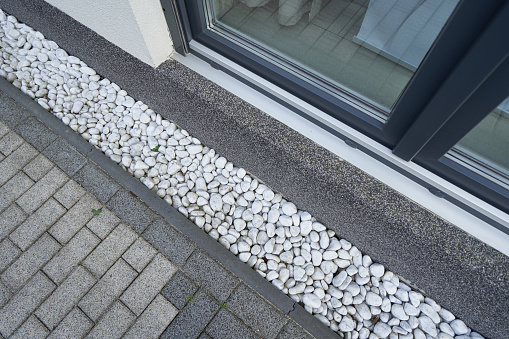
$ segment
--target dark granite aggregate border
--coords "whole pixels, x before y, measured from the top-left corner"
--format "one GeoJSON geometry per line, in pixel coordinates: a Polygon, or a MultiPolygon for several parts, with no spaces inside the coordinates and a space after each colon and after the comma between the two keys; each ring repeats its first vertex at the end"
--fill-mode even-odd
{"type": "MultiPolygon", "coordinates": [[[[166,118],[170,119],[235,163],[283,194],[290,200],[311,213],[339,235],[355,244],[359,249],[407,280],[464,320],[475,330],[488,337],[504,337],[509,331],[509,258],[423,208],[279,122],[175,61],[168,61],[154,70],[42,0],[0,0],[0,7],[43,33],[65,48],[68,52],[81,58],[102,75],[117,83],[132,96],[143,101],[166,118]]],[[[205,234],[195,227],[182,226],[182,231],[201,245],[207,243],[205,234]]],[[[75,146],[103,168],[111,160],[97,156],[99,151],[84,145],[85,150],[75,146]]],[[[184,217],[174,210],[168,210],[163,217],[185,225],[184,217]]],[[[128,174],[116,165],[109,174],[123,182],[128,174]]],[[[229,263],[238,259],[228,252],[215,258],[228,267],[229,263]]],[[[142,198],[151,206],[159,206],[163,201],[154,194],[142,198]]],[[[130,190],[141,189],[144,184],[132,182],[125,186],[130,190]]],[[[288,310],[291,303],[281,302],[281,309],[288,310]]],[[[73,138],[82,138],[76,134],[73,138]]]]}

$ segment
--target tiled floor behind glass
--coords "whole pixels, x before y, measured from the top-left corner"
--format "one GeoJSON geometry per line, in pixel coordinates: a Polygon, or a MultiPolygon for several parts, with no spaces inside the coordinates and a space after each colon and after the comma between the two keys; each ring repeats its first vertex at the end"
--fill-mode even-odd
{"type": "Polygon", "coordinates": [[[369,0],[323,0],[319,13],[310,22],[308,14],[304,14],[297,24],[290,26],[283,26],[278,21],[278,0],[272,0],[262,7],[248,7],[241,2],[229,0],[216,1],[216,12],[220,21],[224,24],[288,56],[302,64],[364,97],[368,98],[386,108],[390,108],[397,99],[413,74],[412,71],[352,41],[353,37],[359,32],[368,4],[369,0]]]}

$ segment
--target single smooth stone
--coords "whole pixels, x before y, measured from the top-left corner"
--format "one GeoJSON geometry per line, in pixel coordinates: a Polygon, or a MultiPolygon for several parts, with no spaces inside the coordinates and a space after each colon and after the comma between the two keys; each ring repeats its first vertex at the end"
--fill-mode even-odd
{"type": "Polygon", "coordinates": [[[375,293],[370,291],[370,292],[367,293],[365,299],[366,299],[366,303],[371,306],[375,306],[377,307],[382,305],[382,297],[375,293]]]}
{"type": "Polygon", "coordinates": [[[343,284],[343,283],[346,279],[348,275],[346,271],[341,271],[339,274],[334,277],[332,282],[335,287],[338,287],[343,284]]]}
{"type": "Polygon", "coordinates": [[[91,68],[86,66],[82,66],[80,69],[80,70],[82,73],[90,76],[91,75],[95,75],[96,73],[96,71],[91,68]]]}
{"type": "Polygon", "coordinates": [[[404,309],[405,313],[409,315],[410,316],[417,316],[420,314],[420,310],[409,303],[405,303],[404,305],[404,309]]]}
{"type": "Polygon", "coordinates": [[[423,303],[419,305],[419,307],[420,311],[432,319],[435,324],[439,324],[441,321],[439,314],[429,305],[425,303],[423,303]]]}
{"type": "Polygon", "coordinates": [[[259,200],[255,200],[252,204],[251,209],[254,214],[257,214],[262,211],[263,207],[263,203],[259,200]]]}
{"type": "Polygon", "coordinates": [[[290,273],[289,269],[285,268],[282,268],[279,273],[279,278],[284,284],[289,279],[290,273]]]}
{"type": "Polygon", "coordinates": [[[267,220],[267,222],[275,224],[279,219],[280,217],[280,212],[276,209],[272,208],[268,213],[267,220]]]}
{"type": "Polygon", "coordinates": [[[405,321],[409,319],[409,317],[405,312],[403,306],[399,304],[393,304],[391,308],[391,311],[392,315],[402,321],[405,321]]]}
{"type": "Polygon", "coordinates": [[[409,299],[411,303],[414,307],[418,307],[420,304],[424,299],[424,297],[419,293],[414,291],[410,291],[409,294],[409,299]]]}
{"type": "Polygon", "coordinates": [[[286,215],[282,215],[279,217],[279,221],[283,226],[287,226],[288,227],[293,225],[293,223],[292,218],[286,215]]]}
{"type": "Polygon", "coordinates": [[[300,283],[293,286],[295,287],[289,288],[289,294],[293,295],[303,293],[306,287],[306,284],[304,283],[300,283]]]}
{"type": "Polygon", "coordinates": [[[312,230],[312,222],[308,220],[309,221],[302,221],[299,226],[300,226],[301,233],[299,233],[303,236],[307,236],[312,230]]]}
{"type": "Polygon", "coordinates": [[[267,273],[266,278],[267,280],[271,281],[278,278],[279,275],[278,272],[274,271],[269,271],[271,272],[267,273]]]}
{"type": "Polygon", "coordinates": [[[374,327],[373,331],[378,337],[379,338],[387,338],[390,334],[392,330],[390,326],[382,322],[377,322],[374,327]]]}
{"type": "Polygon", "coordinates": [[[449,323],[455,319],[455,316],[449,311],[443,308],[440,308],[442,309],[438,312],[442,319],[449,323]]]}
{"type": "Polygon", "coordinates": [[[373,264],[369,267],[371,274],[372,275],[378,278],[382,277],[384,275],[385,269],[383,265],[376,263],[374,264],[373,264]]]}
{"type": "Polygon", "coordinates": [[[450,325],[444,322],[440,323],[439,327],[441,331],[453,337],[455,336],[455,332],[454,331],[450,325]]]}
{"type": "Polygon", "coordinates": [[[182,166],[178,161],[174,160],[168,163],[167,173],[170,175],[174,175],[178,173],[182,168],[182,166]]]}
{"type": "Polygon", "coordinates": [[[301,281],[302,279],[305,275],[305,270],[302,268],[297,266],[295,267],[294,268],[294,279],[297,281],[301,281]]]}
{"type": "Polygon", "coordinates": [[[289,202],[286,202],[281,205],[281,209],[284,214],[288,216],[292,216],[292,215],[297,213],[297,209],[295,205],[293,203],[289,202]]]}
{"type": "Polygon", "coordinates": [[[353,297],[350,293],[345,291],[343,294],[342,303],[345,305],[351,305],[353,302],[353,297]]]}
{"type": "Polygon", "coordinates": [[[71,113],[79,113],[83,107],[84,105],[84,103],[80,101],[75,101],[73,104],[71,111],[71,113]]]}
{"type": "Polygon", "coordinates": [[[391,307],[392,305],[389,299],[387,298],[386,298],[382,300],[382,304],[381,307],[382,311],[386,312],[390,312],[391,311],[391,307]]]}
{"type": "Polygon", "coordinates": [[[368,320],[371,319],[372,315],[368,306],[364,303],[361,303],[354,306],[357,312],[364,320],[368,320]]]}
{"type": "Polygon", "coordinates": [[[320,252],[316,250],[312,250],[311,252],[312,260],[313,265],[317,267],[320,266],[320,265],[322,261],[322,254],[320,252]]]}
{"type": "Polygon", "coordinates": [[[322,249],[326,249],[328,248],[330,243],[330,239],[327,233],[323,231],[323,232],[320,233],[320,246],[322,249]]]}
{"type": "Polygon", "coordinates": [[[148,124],[151,120],[150,116],[146,113],[144,112],[140,114],[140,119],[139,117],[140,122],[145,123],[143,124],[148,124]]]}
{"type": "Polygon", "coordinates": [[[302,301],[305,305],[310,307],[313,308],[317,308],[321,306],[321,301],[319,297],[314,294],[305,294],[302,299],[302,301]]]}
{"type": "Polygon", "coordinates": [[[339,327],[340,331],[345,332],[350,332],[354,330],[355,328],[355,323],[352,318],[348,316],[344,316],[339,324],[339,327]]]}
{"type": "MultiPolygon", "coordinates": [[[[354,282],[350,282],[350,283],[345,289],[345,291],[351,292],[352,296],[356,296],[359,295],[360,291],[360,287],[354,282]]],[[[350,278],[351,280],[351,277],[350,278]]]]}
{"type": "Polygon", "coordinates": [[[274,251],[275,239],[273,238],[271,239],[269,239],[264,245],[264,250],[268,253],[272,253],[274,251]]]}
{"type": "Polygon", "coordinates": [[[221,195],[217,194],[212,194],[210,197],[210,207],[215,211],[221,211],[223,206],[223,203],[221,195]]]}
{"type": "Polygon", "coordinates": [[[428,317],[424,315],[420,317],[419,318],[419,326],[421,330],[422,330],[433,337],[436,337],[438,333],[437,332],[436,326],[434,322],[428,317]]]}
{"type": "Polygon", "coordinates": [[[462,320],[456,319],[451,322],[450,325],[456,335],[462,335],[467,334],[469,329],[462,320]]]}
{"type": "Polygon", "coordinates": [[[417,328],[413,330],[413,338],[416,339],[427,339],[427,337],[426,335],[421,329],[417,328]]]}
{"type": "Polygon", "coordinates": [[[388,281],[383,281],[383,286],[387,292],[387,293],[391,295],[395,294],[397,290],[397,286],[395,286],[392,282],[388,281]]]}
{"type": "Polygon", "coordinates": [[[409,299],[408,292],[400,288],[399,287],[395,294],[396,297],[403,302],[405,302],[409,301],[409,299]]]}
{"type": "Polygon", "coordinates": [[[332,251],[328,250],[323,253],[323,259],[326,260],[332,260],[337,258],[338,256],[336,251],[332,251]]]}
{"type": "Polygon", "coordinates": [[[203,146],[201,145],[190,145],[186,147],[187,152],[190,154],[195,155],[202,152],[203,148],[203,146]]]}

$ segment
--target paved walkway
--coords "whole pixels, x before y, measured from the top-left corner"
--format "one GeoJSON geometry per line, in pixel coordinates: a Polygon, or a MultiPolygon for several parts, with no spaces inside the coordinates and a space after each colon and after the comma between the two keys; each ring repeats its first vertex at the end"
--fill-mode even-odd
{"type": "MultiPolygon", "coordinates": [[[[99,167],[89,157],[93,151],[81,152],[6,95],[0,91],[0,338],[115,338],[119,337],[138,338],[306,338],[313,337],[293,320],[301,315],[305,322],[310,319],[298,309],[300,305],[292,304],[286,310],[276,307],[251,287],[262,291],[267,287],[256,278],[240,277],[214,259],[206,248],[187,236],[99,167]]],[[[212,252],[229,260],[228,251],[220,252],[213,248],[212,252]]],[[[325,331],[311,320],[310,325],[318,331],[325,331]]],[[[239,264],[232,261],[231,267],[239,264]]]]}

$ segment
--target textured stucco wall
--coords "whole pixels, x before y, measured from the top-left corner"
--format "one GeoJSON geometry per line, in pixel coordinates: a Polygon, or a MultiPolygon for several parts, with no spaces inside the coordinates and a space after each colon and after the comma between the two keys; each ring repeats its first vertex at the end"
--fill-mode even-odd
{"type": "Polygon", "coordinates": [[[156,67],[170,57],[173,48],[162,9],[159,0],[45,0],[50,4],[64,12],[124,50],[151,66],[156,67]]]}

